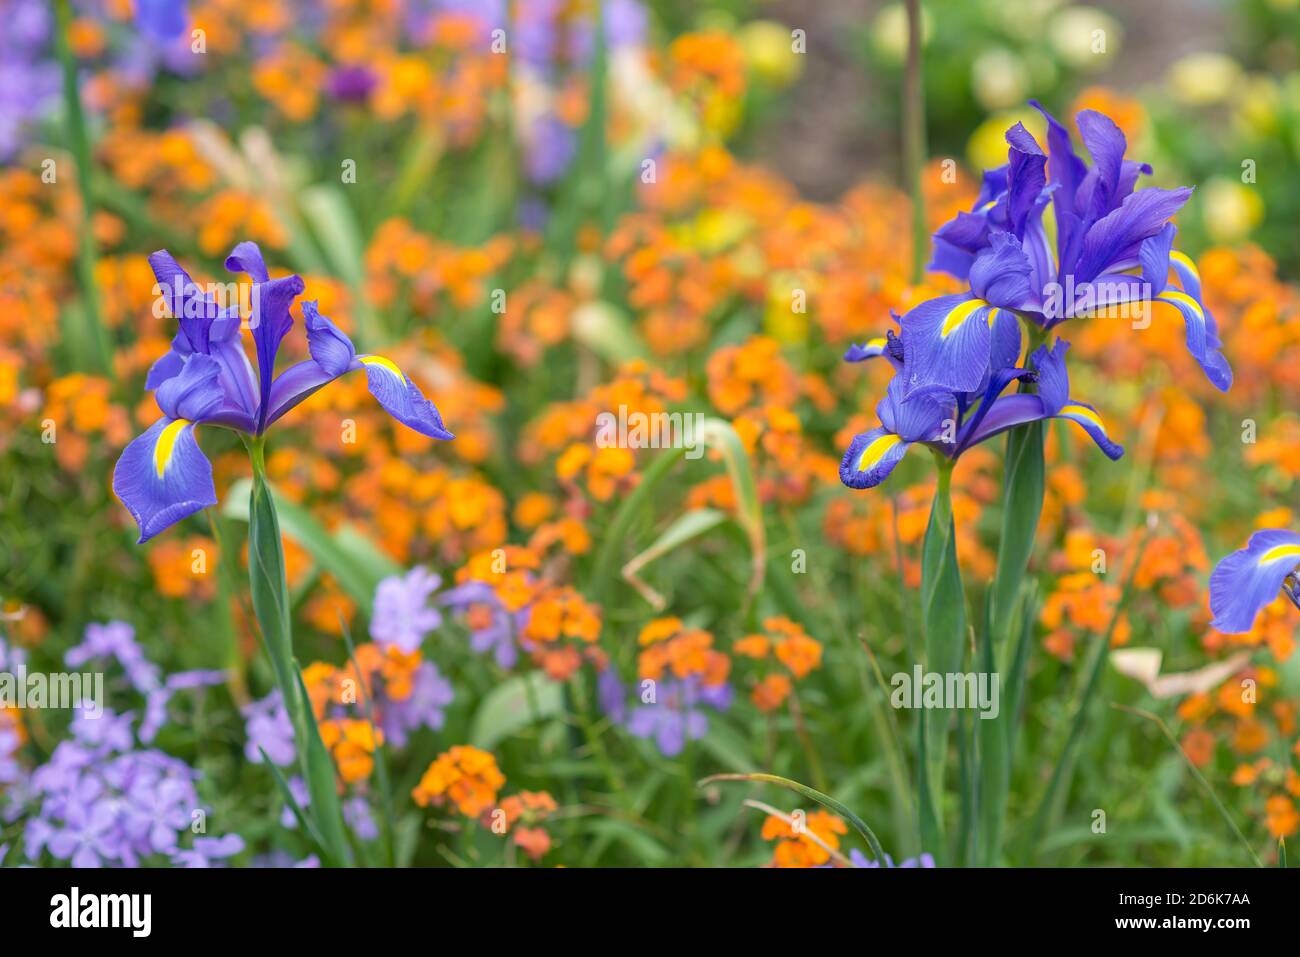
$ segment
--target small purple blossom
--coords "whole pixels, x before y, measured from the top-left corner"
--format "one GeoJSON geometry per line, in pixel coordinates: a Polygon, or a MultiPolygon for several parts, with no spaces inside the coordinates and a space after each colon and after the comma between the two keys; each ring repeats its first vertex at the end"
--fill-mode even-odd
{"type": "Polygon", "coordinates": [[[428,634],[440,626],[442,619],[441,611],[429,604],[430,598],[442,583],[438,575],[418,566],[403,576],[392,576],[381,581],[376,591],[370,629],[371,638],[384,650],[394,646],[407,655],[417,651],[428,634]]]}

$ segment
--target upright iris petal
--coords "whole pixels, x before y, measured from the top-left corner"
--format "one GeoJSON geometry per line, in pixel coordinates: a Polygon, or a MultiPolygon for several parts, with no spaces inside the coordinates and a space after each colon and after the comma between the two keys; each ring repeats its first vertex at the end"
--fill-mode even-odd
{"type": "Polygon", "coordinates": [[[1212,627],[1226,633],[1244,633],[1250,631],[1259,612],[1273,601],[1284,587],[1290,599],[1300,607],[1295,584],[1296,569],[1300,564],[1300,534],[1289,530],[1266,529],[1253,533],[1245,548],[1232,553],[1219,562],[1210,577],[1210,603],[1213,616],[1212,627]]]}

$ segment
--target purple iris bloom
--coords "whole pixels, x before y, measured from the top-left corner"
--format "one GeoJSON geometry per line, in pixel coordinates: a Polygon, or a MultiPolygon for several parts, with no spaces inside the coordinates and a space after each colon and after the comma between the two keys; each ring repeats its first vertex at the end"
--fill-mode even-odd
{"type": "Polygon", "coordinates": [[[1250,631],[1259,612],[1276,598],[1280,590],[1300,609],[1300,576],[1296,573],[1300,563],[1300,533],[1278,529],[1266,529],[1253,533],[1245,547],[1228,555],[1218,563],[1210,577],[1210,603],[1213,616],[1212,627],[1226,633],[1244,633],[1250,631]]]}
{"type": "Polygon", "coordinates": [[[452,439],[435,407],[390,359],[376,355],[358,355],[350,339],[317,309],[316,301],[303,301],[302,310],[311,357],[274,375],[279,346],[294,324],[290,310],[305,285],[298,275],[271,279],[257,244],[243,241],[228,256],[225,267],[233,273],[246,273],[253,279],[251,327],[258,368],[256,375],[245,352],[238,304],[222,307],[198,286],[169,253],[161,250],[148,257],[163,295],[180,328],[169,351],[150,368],[145,387],[152,390],[164,416],[125,448],[115,468],[112,488],[139,524],[141,543],[197,511],[216,504],[211,464],[199,448],[193,432],[200,423],[219,426],[260,437],[271,424],[313,393],[348,371],[365,370],[370,391],[386,411],[413,430],[437,439],[452,439]]]}
{"type": "Polygon", "coordinates": [[[189,17],[186,0],[134,0],[137,25],[141,31],[161,44],[175,39],[184,32],[189,22],[189,17]]]}
{"type": "Polygon", "coordinates": [[[628,716],[626,727],[633,736],[645,739],[653,738],[661,753],[666,757],[674,757],[683,751],[688,740],[697,740],[706,734],[709,726],[708,717],[700,706],[707,706],[717,711],[726,710],[730,703],[730,685],[705,686],[695,675],[682,680],[668,680],[657,683],[655,703],[638,705],[628,716]]]}
{"type": "MultiPolygon", "coordinates": [[[[875,487],[885,480],[913,444],[922,443],[954,460],[972,446],[1017,426],[1052,418],[1068,419],[1080,425],[1112,461],[1123,455],[1123,448],[1108,438],[1102,418],[1093,407],[1070,398],[1065,356],[1070,344],[1059,338],[1051,350],[1040,346],[1031,357],[1034,370],[1014,367],[1020,346],[1019,325],[1010,325],[995,336],[992,366],[985,371],[979,391],[958,394],[930,392],[905,399],[905,383],[909,378],[907,361],[897,362],[895,345],[889,357],[898,370],[876,410],[882,425],[854,437],[840,464],[840,478],[845,485],[858,489],[875,487]],[[1015,380],[1037,381],[1039,392],[1001,395],[1008,385],[1015,380]]],[[[898,340],[890,334],[890,346],[898,340]]]]}
{"type": "Polygon", "coordinates": [[[1049,330],[1064,321],[1119,307],[1164,302],[1176,307],[1185,319],[1187,348],[1217,388],[1227,391],[1232,379],[1213,317],[1201,301],[1200,281],[1192,260],[1172,247],[1176,230],[1170,221],[1191,195],[1191,188],[1134,190],[1139,174],[1151,174],[1151,167],[1124,158],[1127,139],[1112,119],[1094,111],[1081,111],[1076,120],[1093,163],[1090,169],[1074,152],[1068,131],[1036,103],[1048,122],[1048,153],[1020,123],[1008,130],[1009,163],[985,174],[981,191],[971,212],[963,212],[935,232],[932,267],[969,282],[970,292],[936,298],[918,305],[902,318],[902,338],[909,371],[905,398],[930,392],[962,393],[975,390],[989,364],[994,342],[1022,317],[1049,330]],[[1056,234],[1052,237],[1043,216],[1051,203],[1056,234]],[[1171,267],[1181,289],[1168,284],[1171,267]]]}

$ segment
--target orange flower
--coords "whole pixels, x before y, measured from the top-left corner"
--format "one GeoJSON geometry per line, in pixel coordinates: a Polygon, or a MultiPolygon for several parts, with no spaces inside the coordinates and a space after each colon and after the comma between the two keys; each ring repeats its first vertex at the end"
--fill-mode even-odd
{"type": "Polygon", "coordinates": [[[499,791],[505,783],[505,776],[499,771],[493,754],[471,746],[458,745],[439,755],[426,770],[419,783],[412,791],[413,798],[422,808],[431,804],[441,806],[449,799],[465,817],[476,818],[494,806],[499,791]]]}

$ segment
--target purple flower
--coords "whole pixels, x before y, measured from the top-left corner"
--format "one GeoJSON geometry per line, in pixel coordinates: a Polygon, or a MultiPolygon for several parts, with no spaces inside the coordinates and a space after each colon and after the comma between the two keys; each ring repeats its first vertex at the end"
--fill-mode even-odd
{"type": "Polygon", "coordinates": [[[982,190],[972,211],[959,214],[935,233],[933,267],[969,282],[970,292],[924,302],[902,317],[902,338],[908,371],[903,398],[934,392],[961,394],[977,391],[998,341],[1021,316],[1049,330],[1064,321],[1120,306],[1164,302],[1176,307],[1185,320],[1187,348],[1216,387],[1226,391],[1233,380],[1213,319],[1201,300],[1200,281],[1191,259],[1172,248],[1176,229],[1170,221],[1192,194],[1191,188],[1134,190],[1139,176],[1153,172],[1149,166],[1123,158],[1128,145],[1122,131],[1110,118],[1089,109],[1076,116],[1081,136],[1094,162],[1091,169],[1075,154],[1068,131],[1036,103],[1048,123],[1048,152],[1044,151],[1021,123],[1007,131],[1009,164],[985,173],[982,190]],[[1057,232],[1053,243],[1042,218],[1047,205],[1052,203],[1057,232]],[[1181,288],[1168,286],[1171,267],[1181,288]]]}
{"type": "Polygon", "coordinates": [[[856,489],[875,487],[886,479],[913,444],[921,443],[952,459],[970,448],[1016,426],[1052,418],[1068,419],[1079,425],[1112,461],[1123,455],[1123,448],[1108,438],[1102,418],[1093,407],[1069,397],[1069,381],[1064,358],[1070,344],[1059,338],[1051,350],[1040,346],[1031,357],[1033,369],[1021,369],[1014,366],[1020,347],[1019,327],[1013,324],[1007,327],[1005,340],[995,346],[993,365],[979,391],[964,394],[930,393],[904,398],[909,365],[904,359],[876,410],[882,425],[854,437],[839,466],[842,483],[856,489]],[[1038,392],[1001,395],[1008,385],[1019,378],[1038,382],[1038,392]]]}
{"type": "Polygon", "coordinates": [[[379,831],[377,824],[366,799],[358,795],[344,802],[342,810],[345,820],[359,838],[363,840],[372,840],[378,837],[379,831]]]}
{"type": "Polygon", "coordinates": [[[151,743],[167,720],[167,706],[173,696],[177,691],[222,684],[226,679],[226,672],[211,670],[196,670],[175,673],[167,677],[162,686],[147,693],[145,711],[139,732],[139,739],[145,743],[151,743]]]}
{"type": "MultiPolygon", "coordinates": [[[[295,775],[288,779],[287,784],[289,791],[298,807],[305,811],[310,803],[310,792],[304,779],[299,776],[295,775]]],[[[286,801],[285,805],[281,812],[280,821],[281,826],[287,829],[295,829],[297,825],[297,818],[291,805],[286,801]]]]}
{"type": "Polygon", "coordinates": [[[334,98],[346,102],[365,103],[378,82],[378,77],[369,67],[362,65],[345,65],[337,67],[329,74],[326,83],[328,89],[334,98]]]}
{"type": "Polygon", "coordinates": [[[245,841],[238,834],[229,834],[221,837],[196,837],[190,849],[177,850],[172,856],[172,862],[180,866],[190,868],[204,868],[214,866],[212,862],[233,856],[244,850],[245,841]]]}
{"type": "Polygon", "coordinates": [[[144,34],[161,43],[168,42],[177,38],[186,30],[189,20],[186,0],[134,0],[137,26],[144,34]]]}
{"type": "Polygon", "coordinates": [[[1300,609],[1300,577],[1296,574],[1300,563],[1300,534],[1288,530],[1266,529],[1253,533],[1245,548],[1231,553],[1218,563],[1210,577],[1210,603],[1214,618],[1211,626],[1224,633],[1244,633],[1250,631],[1259,612],[1276,598],[1281,591],[1300,609]]]}
{"type": "Polygon", "coordinates": [[[421,727],[427,727],[434,730],[441,728],[445,720],[444,709],[453,701],[454,693],[451,683],[443,677],[433,662],[423,661],[416,669],[412,679],[412,688],[409,696],[401,700],[385,698],[380,702],[382,709],[379,723],[386,739],[394,746],[400,748],[405,746],[409,738],[409,733],[421,727]]]}
{"type": "Polygon", "coordinates": [[[708,717],[696,705],[707,705],[717,711],[725,710],[730,705],[730,687],[725,684],[710,687],[702,685],[698,678],[693,676],[682,680],[667,680],[658,682],[655,688],[655,700],[635,708],[627,719],[626,728],[636,737],[646,739],[653,738],[661,753],[666,757],[674,757],[683,751],[687,741],[702,738],[708,731],[708,717]]]}
{"type": "Polygon", "coordinates": [[[202,508],[216,504],[211,464],[201,451],[193,434],[199,424],[220,425],[255,437],[307,397],[349,371],[364,370],[371,393],[385,410],[413,430],[437,439],[452,439],[435,407],[390,359],[377,355],[358,355],[351,340],[317,309],[315,301],[303,301],[302,310],[311,357],[275,374],[276,359],[281,343],[293,326],[291,309],[305,285],[297,275],[271,279],[257,244],[243,241],[227,256],[226,268],[233,273],[246,273],[252,278],[250,326],[257,359],[257,373],[244,353],[242,324],[238,304],[224,307],[199,287],[168,252],[158,251],[148,257],[167,305],[180,327],[170,350],[152,366],[145,383],[153,391],[163,417],[125,448],[114,470],[113,490],[138,522],[141,543],[202,508]]]}
{"type": "Polygon", "coordinates": [[[504,670],[514,666],[518,657],[518,648],[514,637],[526,620],[526,609],[512,615],[501,603],[493,589],[484,582],[470,581],[442,593],[440,602],[449,609],[464,611],[474,606],[488,611],[488,620],[471,629],[470,642],[471,649],[477,653],[492,651],[497,664],[504,670]]]}
{"type": "Polygon", "coordinates": [[[279,766],[290,766],[296,759],[293,728],[278,688],[262,699],[245,706],[242,710],[246,723],[246,736],[245,755],[251,763],[263,763],[263,752],[272,763],[279,766]]]}
{"type": "Polygon", "coordinates": [[[889,868],[935,868],[935,862],[931,854],[923,852],[918,858],[906,859],[900,865],[895,865],[890,856],[886,855],[883,863],[877,860],[868,859],[865,854],[856,849],[851,849],[849,855],[851,864],[855,867],[862,868],[878,868],[882,867],[889,868]]]}
{"type": "Polygon", "coordinates": [[[428,601],[441,584],[439,576],[421,567],[415,567],[404,576],[393,576],[383,579],[377,587],[369,631],[372,639],[385,651],[390,647],[396,647],[405,654],[411,654],[419,649],[427,635],[441,625],[442,613],[428,601]]]}
{"type": "Polygon", "coordinates": [[[531,126],[526,161],[526,168],[529,179],[534,183],[543,186],[553,183],[561,178],[576,154],[576,137],[573,130],[556,116],[548,113],[536,119],[531,126]]]}
{"type": "Polygon", "coordinates": [[[600,710],[616,724],[623,724],[626,718],[626,688],[612,664],[599,673],[597,680],[597,699],[600,710]]]}

